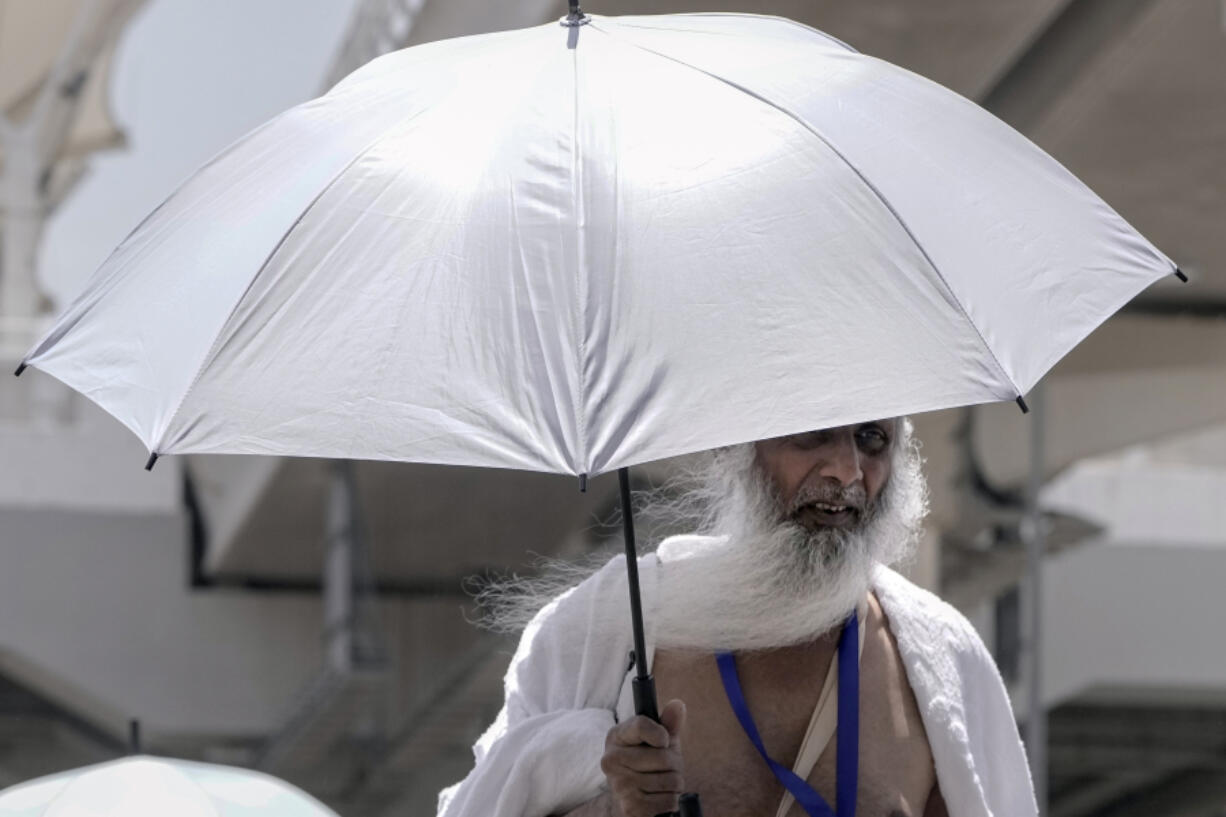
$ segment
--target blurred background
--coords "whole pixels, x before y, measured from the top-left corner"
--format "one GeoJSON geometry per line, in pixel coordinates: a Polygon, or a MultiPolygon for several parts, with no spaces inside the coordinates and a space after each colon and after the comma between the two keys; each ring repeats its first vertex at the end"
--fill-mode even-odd
{"type": "MultiPolygon", "coordinates": [[[[1192,280],[1157,284],[1081,345],[1048,376],[1030,417],[1008,404],[916,416],[935,504],[926,537],[908,574],[964,610],[995,654],[1036,757],[1049,815],[1226,816],[1226,238],[1226,5],[1216,0],[589,0],[584,10],[601,14],[731,10],[786,15],[944,84],[987,107],[1053,154],[1179,264],[1192,280]],[[1026,583],[1042,597],[1036,609],[1019,588],[1026,583]]],[[[0,786],[125,753],[129,718],[140,719],[148,752],[256,767],[299,784],[347,817],[433,814],[436,792],[468,772],[472,742],[496,713],[512,642],[475,629],[463,577],[493,571],[531,571],[533,555],[577,556],[618,542],[616,481],[597,477],[582,495],[571,478],[454,468],[243,457],[170,457],[146,474],[144,449],[121,425],[37,371],[0,379],[0,786]]],[[[11,367],[125,234],[204,160],[246,131],[386,51],[449,36],[548,23],[565,13],[555,0],[0,0],[0,364],[11,367]]],[[[638,470],[644,484],[667,478],[670,463],[638,470]]]]}

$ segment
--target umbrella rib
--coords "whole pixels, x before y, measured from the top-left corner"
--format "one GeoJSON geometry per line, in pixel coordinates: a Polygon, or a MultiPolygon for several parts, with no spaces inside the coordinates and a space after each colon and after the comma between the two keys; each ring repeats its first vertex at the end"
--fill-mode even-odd
{"type": "Polygon", "coordinates": [[[586,309],[588,294],[585,264],[586,260],[585,221],[583,186],[583,161],[580,148],[579,48],[572,48],[573,100],[573,151],[572,178],[576,225],[576,273],[577,277],[575,318],[577,333],[577,370],[576,374],[577,392],[575,399],[576,431],[581,479],[585,477],[589,469],[585,406],[586,392],[586,338],[587,334],[586,309]]]}
{"type": "Polygon", "coordinates": [[[232,305],[188,386],[180,397],[173,411],[167,416],[165,425],[160,434],[161,439],[153,446],[151,454],[166,453],[159,450],[165,442],[165,435],[172,425],[186,400],[199,381],[218,350],[226,330],[239,308],[258,280],[298,226],[320,200],[352,166],[364,158],[371,148],[378,144],[388,132],[384,130],[343,165],[312,198],[278,239],[232,305]]]}
{"type": "MultiPolygon", "coordinates": [[[[789,18],[771,14],[762,14],[743,12],[687,12],[667,15],[673,18],[698,17],[711,18],[729,17],[736,18],[752,18],[772,21],[797,27],[816,35],[854,54],[861,54],[858,50],[841,40],[829,34],[818,29],[789,18]]],[[[623,18],[617,21],[618,27],[635,28],[658,31],[665,30],[681,31],[687,33],[708,33],[700,29],[691,29],[639,24],[627,21],[623,18]]],[[[610,33],[602,29],[603,33],[610,33]]]]}
{"type": "MultiPolygon", "coordinates": [[[[624,38],[618,38],[632,47],[690,69],[741,92],[790,118],[819,140],[853,172],[891,214],[939,279],[965,319],[975,332],[983,347],[987,351],[1001,376],[1011,387],[1014,395],[1021,396],[1019,388],[1003,367],[994,351],[939,268],[898,211],[875,184],[817,129],[803,118],[781,105],[738,83],[682,60],[624,38]]],[[[615,36],[594,22],[591,26],[610,36],[615,36]]]]}

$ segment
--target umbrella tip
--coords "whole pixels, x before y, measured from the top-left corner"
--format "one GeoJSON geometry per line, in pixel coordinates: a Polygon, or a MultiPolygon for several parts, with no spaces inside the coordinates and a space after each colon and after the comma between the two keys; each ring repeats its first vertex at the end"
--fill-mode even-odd
{"type": "Polygon", "coordinates": [[[559,21],[561,25],[569,27],[576,27],[581,26],[590,22],[590,18],[581,11],[579,4],[579,0],[569,0],[569,11],[566,17],[559,21]]]}
{"type": "Polygon", "coordinates": [[[1184,272],[1180,268],[1176,268],[1174,274],[1182,283],[1187,283],[1189,279],[1184,272]]]}
{"type": "Polygon", "coordinates": [[[1023,397],[1020,395],[1016,398],[1016,402],[1023,414],[1029,413],[1029,409],[1023,397]]]}
{"type": "Polygon", "coordinates": [[[133,755],[141,754],[141,744],[140,723],[139,719],[133,718],[129,722],[129,753],[133,755]]]}
{"type": "Polygon", "coordinates": [[[145,465],[145,471],[151,471],[155,464],[159,456],[156,452],[150,453],[150,455],[145,465]]]}
{"type": "Polygon", "coordinates": [[[588,475],[585,473],[579,475],[579,489],[581,493],[586,493],[587,487],[587,483],[588,475]]]}
{"type": "Polygon", "coordinates": [[[27,367],[27,363],[23,360],[16,369],[13,375],[18,377],[22,374],[27,367]]]}

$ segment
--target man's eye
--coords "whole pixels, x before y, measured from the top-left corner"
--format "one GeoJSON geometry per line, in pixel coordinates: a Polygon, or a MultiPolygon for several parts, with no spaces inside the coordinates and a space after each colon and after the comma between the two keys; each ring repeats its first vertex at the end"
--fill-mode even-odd
{"type": "Polygon", "coordinates": [[[889,444],[889,438],[880,428],[874,427],[868,427],[857,430],[857,437],[862,448],[869,453],[878,453],[884,450],[889,444]]]}

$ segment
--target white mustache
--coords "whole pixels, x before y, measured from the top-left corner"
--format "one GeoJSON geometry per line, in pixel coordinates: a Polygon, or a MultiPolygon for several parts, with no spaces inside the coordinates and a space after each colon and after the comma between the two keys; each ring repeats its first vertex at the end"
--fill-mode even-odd
{"type": "Polygon", "coordinates": [[[808,483],[800,487],[786,510],[786,517],[795,516],[799,511],[808,506],[820,503],[831,505],[842,505],[853,509],[863,516],[868,508],[866,491],[861,483],[855,483],[847,488],[842,488],[814,483],[808,483]]]}

